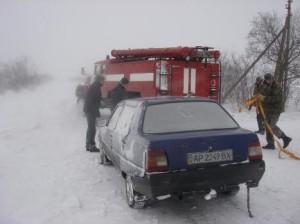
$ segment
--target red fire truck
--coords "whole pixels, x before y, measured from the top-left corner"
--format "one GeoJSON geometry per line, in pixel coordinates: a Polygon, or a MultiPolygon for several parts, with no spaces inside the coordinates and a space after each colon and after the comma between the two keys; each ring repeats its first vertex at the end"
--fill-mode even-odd
{"type": "Polygon", "coordinates": [[[111,50],[112,59],[108,55],[106,59],[95,63],[95,74],[104,74],[106,81],[102,89],[102,94],[106,97],[111,89],[115,87],[120,80],[125,76],[130,82],[126,89],[143,97],[164,95],[179,96],[201,96],[210,98],[219,101],[220,99],[220,65],[218,61],[221,52],[208,47],[173,47],[171,48],[155,48],[141,49],[111,50]]]}

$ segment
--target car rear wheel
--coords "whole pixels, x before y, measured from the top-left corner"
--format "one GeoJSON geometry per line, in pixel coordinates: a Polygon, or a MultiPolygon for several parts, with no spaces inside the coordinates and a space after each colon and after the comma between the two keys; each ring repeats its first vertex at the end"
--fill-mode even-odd
{"type": "Polygon", "coordinates": [[[231,196],[236,195],[240,190],[240,188],[237,184],[237,186],[233,186],[230,188],[222,190],[218,193],[221,193],[222,195],[231,196]]]}
{"type": "Polygon", "coordinates": [[[146,205],[146,197],[143,195],[135,191],[133,185],[132,179],[130,176],[126,176],[125,181],[125,186],[126,200],[128,205],[133,208],[140,209],[145,207],[146,205]]]}

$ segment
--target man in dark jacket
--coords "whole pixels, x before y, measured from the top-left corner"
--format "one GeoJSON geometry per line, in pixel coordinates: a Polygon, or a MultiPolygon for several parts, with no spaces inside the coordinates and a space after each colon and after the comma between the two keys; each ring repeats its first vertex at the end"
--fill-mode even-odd
{"type": "MultiPolygon", "coordinates": [[[[286,136],[284,132],[276,125],[279,119],[280,115],[283,111],[282,89],[281,88],[276,82],[271,74],[267,73],[264,77],[265,82],[266,86],[264,90],[264,94],[259,94],[257,95],[258,99],[263,101],[263,106],[265,113],[266,117],[266,121],[270,126],[273,132],[277,137],[282,139],[283,141],[283,148],[286,148],[292,139],[290,137],[286,136]]],[[[265,149],[275,149],[273,135],[267,130],[267,136],[266,134],[267,145],[262,147],[265,149]]]]}
{"type": "MultiPolygon", "coordinates": [[[[264,79],[260,77],[257,77],[256,80],[253,93],[253,96],[255,96],[259,94],[262,94],[263,96],[264,86],[264,79]]],[[[261,113],[258,108],[256,108],[256,112],[257,114],[256,118],[257,118],[258,129],[259,130],[254,133],[262,134],[262,136],[265,132],[265,129],[263,121],[263,117],[261,113]]],[[[252,106],[250,106],[249,109],[250,110],[252,106]]]]}
{"type": "Polygon", "coordinates": [[[111,91],[109,95],[110,99],[111,99],[112,107],[113,108],[122,100],[127,98],[127,92],[125,87],[129,82],[129,80],[125,77],[121,79],[117,86],[113,89],[111,91]]]}
{"type": "Polygon", "coordinates": [[[96,124],[96,118],[101,116],[99,110],[100,106],[102,97],[101,92],[101,87],[104,82],[104,77],[99,75],[94,77],[94,82],[89,86],[85,99],[84,106],[84,110],[87,120],[87,122],[88,126],[86,136],[86,150],[92,152],[99,152],[99,149],[97,148],[95,144],[96,124]]]}

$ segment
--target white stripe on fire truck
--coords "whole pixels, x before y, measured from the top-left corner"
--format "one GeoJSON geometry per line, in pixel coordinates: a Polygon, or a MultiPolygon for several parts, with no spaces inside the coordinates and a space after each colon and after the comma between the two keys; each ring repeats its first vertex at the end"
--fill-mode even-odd
{"type": "Polygon", "coordinates": [[[130,76],[130,81],[153,81],[154,79],[154,74],[152,73],[131,73],[130,76]]]}
{"type": "Polygon", "coordinates": [[[124,74],[105,74],[105,80],[108,81],[112,81],[117,82],[121,80],[124,76],[124,74]]]}
{"type": "Polygon", "coordinates": [[[189,86],[189,68],[184,68],[184,72],[183,87],[183,92],[184,94],[188,94],[189,88],[188,90],[189,86]]]}
{"type": "Polygon", "coordinates": [[[197,69],[193,68],[191,70],[191,93],[195,94],[196,92],[196,70],[197,69]]]}

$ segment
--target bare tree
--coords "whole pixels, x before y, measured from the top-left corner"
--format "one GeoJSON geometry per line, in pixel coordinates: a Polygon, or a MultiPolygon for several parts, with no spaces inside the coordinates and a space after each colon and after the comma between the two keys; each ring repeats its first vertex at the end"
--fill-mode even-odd
{"type": "MultiPolygon", "coordinates": [[[[257,17],[256,16],[252,22],[252,27],[248,35],[248,44],[247,53],[248,57],[256,57],[272,40],[277,35],[284,25],[284,18],[279,17],[276,13],[259,13],[257,17]]],[[[291,19],[290,32],[289,47],[287,65],[287,71],[283,79],[275,77],[280,83],[283,86],[284,100],[285,103],[289,97],[291,87],[296,79],[300,78],[300,13],[298,12],[293,15],[291,19]]],[[[264,65],[264,69],[268,68],[269,70],[274,72],[281,46],[283,38],[278,38],[272,46],[267,52],[262,59],[261,65],[264,65]]]]}
{"type": "MultiPolygon", "coordinates": [[[[232,85],[234,81],[238,79],[243,72],[248,66],[249,62],[247,58],[241,55],[229,54],[223,54],[222,59],[221,57],[222,65],[222,88],[221,92],[224,93],[228,91],[228,90],[232,85]]],[[[239,104],[244,100],[250,97],[252,93],[253,89],[253,85],[255,77],[254,78],[255,71],[253,68],[251,71],[252,75],[242,80],[240,84],[231,92],[230,97],[228,100],[235,104],[239,104]]]]}
{"type": "Polygon", "coordinates": [[[43,82],[49,78],[47,75],[38,73],[34,65],[31,64],[27,58],[22,58],[20,59],[15,61],[15,62],[4,64],[0,64],[0,93],[3,93],[8,90],[13,90],[17,91],[23,88],[28,87],[32,87],[37,85],[43,82]]]}

